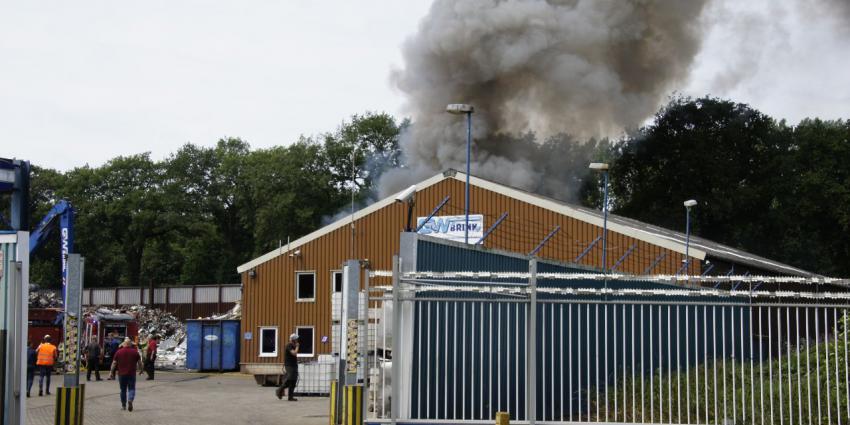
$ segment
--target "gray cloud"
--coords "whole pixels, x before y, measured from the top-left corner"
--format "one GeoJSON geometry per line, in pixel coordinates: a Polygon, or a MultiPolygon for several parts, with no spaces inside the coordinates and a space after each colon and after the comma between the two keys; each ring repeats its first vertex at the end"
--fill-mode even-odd
{"type": "MultiPolygon", "coordinates": [[[[500,135],[518,135],[532,130],[545,139],[563,132],[582,138],[613,135],[650,117],[670,90],[687,79],[694,59],[701,46],[700,16],[707,1],[647,0],[614,1],[610,0],[537,1],[533,0],[479,0],[460,2],[437,0],[420,25],[418,32],[403,45],[404,68],[392,73],[392,82],[406,95],[413,124],[400,143],[410,168],[389,173],[381,182],[382,195],[448,167],[462,168],[465,157],[465,121],[443,112],[447,103],[470,103],[476,107],[473,130],[475,139],[473,173],[530,190],[542,190],[545,169],[553,170],[566,159],[526,154],[496,141],[500,135]]],[[[574,138],[560,138],[573,144],[574,138]]]]}

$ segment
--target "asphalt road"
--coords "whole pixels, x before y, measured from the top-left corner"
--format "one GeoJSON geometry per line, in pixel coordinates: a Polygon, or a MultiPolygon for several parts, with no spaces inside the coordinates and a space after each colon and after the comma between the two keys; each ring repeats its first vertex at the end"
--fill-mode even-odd
{"type": "MultiPolygon", "coordinates": [[[[300,397],[298,402],[279,401],[274,395],[274,388],[258,386],[251,376],[236,374],[213,374],[157,372],[157,380],[145,382],[144,377],[139,377],[134,412],[120,410],[119,388],[117,381],[87,382],[84,424],[89,425],[181,424],[185,425],[218,424],[284,424],[325,425],[328,421],[328,399],[324,397],[300,397]]],[[[37,397],[37,377],[27,404],[27,425],[54,425],[55,390],[52,396],[37,397]]],[[[53,385],[61,381],[61,377],[53,375],[53,385]]]]}

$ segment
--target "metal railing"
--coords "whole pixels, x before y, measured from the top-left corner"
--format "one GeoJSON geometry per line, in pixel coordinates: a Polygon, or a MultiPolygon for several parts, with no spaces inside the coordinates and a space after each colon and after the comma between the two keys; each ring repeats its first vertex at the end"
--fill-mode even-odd
{"type": "Polygon", "coordinates": [[[508,411],[512,420],[522,423],[601,422],[633,423],[850,424],[850,372],[848,368],[849,295],[844,292],[821,292],[788,298],[789,292],[708,290],[696,287],[649,287],[639,278],[611,290],[603,280],[549,274],[540,282],[533,271],[501,278],[488,275],[475,278],[422,273],[398,276],[396,289],[387,286],[371,288],[370,305],[386,327],[393,312],[381,312],[380,304],[390,300],[399,304],[401,320],[379,334],[380,327],[370,328],[370,345],[367,421],[407,420],[442,423],[493,421],[497,411],[508,411]],[[392,338],[392,328],[408,336],[393,360],[381,348],[391,345],[381,339],[392,338]],[[400,399],[390,404],[392,393],[400,399]]]}

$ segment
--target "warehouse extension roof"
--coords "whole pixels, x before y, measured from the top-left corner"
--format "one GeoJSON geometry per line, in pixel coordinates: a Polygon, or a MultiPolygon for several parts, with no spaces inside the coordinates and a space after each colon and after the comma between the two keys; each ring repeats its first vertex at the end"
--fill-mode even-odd
{"type": "MultiPolygon", "coordinates": [[[[819,275],[804,270],[761,257],[721,244],[691,235],[690,240],[689,256],[703,260],[713,258],[744,265],[783,275],[814,277],[819,275]]],[[[599,226],[603,226],[603,215],[601,211],[567,203],[470,175],[470,184],[479,188],[492,191],[575,219],[599,226]]],[[[613,214],[608,214],[608,229],[612,231],[684,254],[686,234],[613,214]]],[[[242,273],[263,263],[288,252],[350,223],[394,203],[397,194],[393,194],[366,207],[350,215],[344,217],[296,240],[287,245],[280,247],[237,267],[237,272],[242,273]]],[[[448,170],[416,184],[417,192],[447,179],[454,179],[465,182],[466,177],[464,173],[453,170],[448,170]]]]}

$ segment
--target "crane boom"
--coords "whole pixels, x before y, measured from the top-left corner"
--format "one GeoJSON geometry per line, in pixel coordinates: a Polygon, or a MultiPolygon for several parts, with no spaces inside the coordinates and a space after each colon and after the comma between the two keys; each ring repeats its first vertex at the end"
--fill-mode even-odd
{"type": "Polygon", "coordinates": [[[62,285],[65,286],[67,277],[67,254],[73,252],[74,244],[74,223],[75,211],[68,200],[63,199],[56,203],[33,230],[30,235],[29,250],[31,254],[43,244],[47,239],[52,231],[57,220],[60,231],[60,244],[62,272],[62,285]]]}

